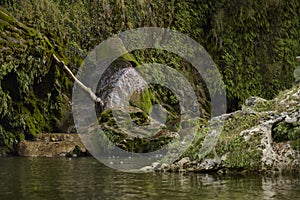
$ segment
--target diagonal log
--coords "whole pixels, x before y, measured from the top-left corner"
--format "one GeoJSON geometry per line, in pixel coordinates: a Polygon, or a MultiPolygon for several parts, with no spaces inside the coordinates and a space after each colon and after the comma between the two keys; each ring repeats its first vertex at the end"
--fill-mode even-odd
{"type": "Polygon", "coordinates": [[[63,68],[67,73],[72,80],[75,81],[82,90],[90,96],[90,98],[96,103],[101,105],[99,106],[103,106],[104,105],[102,100],[98,97],[96,95],[90,88],[86,86],[79,80],[77,78],[72,72],[65,64],[65,63],[58,58],[53,54],[53,59],[54,57],[55,62],[58,66],[63,68]]]}

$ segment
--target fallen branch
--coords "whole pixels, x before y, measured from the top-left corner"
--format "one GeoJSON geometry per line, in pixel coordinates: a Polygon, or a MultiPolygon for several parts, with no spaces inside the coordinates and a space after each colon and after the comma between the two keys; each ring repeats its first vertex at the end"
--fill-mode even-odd
{"type": "Polygon", "coordinates": [[[65,64],[64,62],[60,60],[53,54],[53,57],[56,62],[56,64],[64,69],[73,80],[74,81],[75,81],[82,90],[87,93],[94,102],[103,106],[103,101],[98,97],[96,95],[90,88],[86,86],[80,81],[77,78],[72,72],[65,64]]]}

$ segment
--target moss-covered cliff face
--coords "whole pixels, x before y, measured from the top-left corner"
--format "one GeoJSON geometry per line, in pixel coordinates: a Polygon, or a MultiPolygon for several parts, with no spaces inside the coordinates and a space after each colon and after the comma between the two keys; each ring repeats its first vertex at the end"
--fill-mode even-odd
{"type": "MultiPolygon", "coordinates": [[[[0,4],[20,22],[15,21],[10,15],[1,9],[0,22],[0,60],[1,70],[0,77],[1,81],[0,92],[1,103],[0,130],[0,145],[7,151],[11,151],[16,143],[25,137],[30,138],[37,133],[48,131],[58,131],[62,124],[69,107],[67,96],[71,94],[71,83],[63,72],[53,65],[50,55],[55,51],[75,73],[79,67],[81,61],[89,51],[102,41],[112,35],[130,29],[147,26],[166,27],[180,31],[188,35],[204,46],[213,58],[223,75],[223,79],[226,85],[229,111],[237,109],[245,99],[252,95],[260,96],[264,98],[273,98],[279,91],[292,86],[293,80],[293,71],[296,65],[295,57],[300,54],[300,2],[296,0],[285,1],[281,0],[267,0],[262,2],[258,0],[206,0],[184,1],[177,0],[165,1],[145,1],[135,0],[131,1],[115,0],[78,1],[70,0],[63,1],[57,0],[3,0],[0,4]]],[[[171,55],[147,50],[132,52],[140,63],[151,61],[170,63],[176,69],[180,68],[181,63],[171,55]]]]}
{"type": "Polygon", "coordinates": [[[30,138],[43,131],[58,131],[62,126],[62,122],[67,118],[66,112],[69,108],[69,101],[67,96],[70,90],[71,82],[66,78],[61,69],[59,69],[52,63],[53,46],[48,39],[33,29],[28,27],[14,19],[8,12],[0,8],[0,79],[0,99],[1,103],[0,110],[0,155],[14,151],[16,145],[19,141],[30,138]]]}
{"type": "Polygon", "coordinates": [[[293,80],[292,73],[297,63],[295,58],[300,52],[300,1],[287,1],[275,0],[259,1],[251,0],[239,1],[235,0],[233,1],[219,1],[215,4],[216,8],[212,22],[212,28],[210,34],[211,45],[206,48],[211,49],[211,53],[223,74],[224,80],[227,87],[227,96],[229,100],[230,107],[235,108],[234,104],[239,104],[251,95],[255,95],[270,99],[280,90],[291,87],[293,80]]]}
{"type": "MultiPolygon", "coordinates": [[[[293,80],[293,70],[296,64],[296,57],[300,52],[300,2],[296,0],[287,1],[279,0],[267,0],[263,2],[256,0],[209,0],[181,1],[177,0],[167,1],[145,1],[135,0],[131,1],[115,0],[80,1],[67,0],[62,2],[57,0],[26,1],[6,0],[3,4],[21,21],[38,30],[50,38],[54,36],[65,45],[65,49],[59,49],[63,52],[84,56],[86,52],[108,37],[126,30],[146,26],[166,27],[180,31],[190,36],[204,46],[213,58],[223,75],[224,81],[227,87],[228,107],[231,111],[237,109],[248,96],[254,95],[269,99],[275,96],[281,90],[291,87],[293,80]]],[[[146,57],[136,53],[140,60],[149,57],[149,52],[146,57]]],[[[160,61],[166,59],[162,57],[155,58],[160,61]]]]}

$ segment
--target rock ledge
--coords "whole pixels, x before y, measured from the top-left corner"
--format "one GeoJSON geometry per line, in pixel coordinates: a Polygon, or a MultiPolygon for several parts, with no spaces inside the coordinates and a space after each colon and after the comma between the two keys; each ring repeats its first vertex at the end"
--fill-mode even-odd
{"type": "Polygon", "coordinates": [[[48,134],[40,134],[32,141],[22,141],[18,144],[17,151],[19,156],[32,157],[61,157],[70,156],[74,157],[87,155],[88,153],[85,147],[81,141],[78,134],[47,133],[48,134]]]}

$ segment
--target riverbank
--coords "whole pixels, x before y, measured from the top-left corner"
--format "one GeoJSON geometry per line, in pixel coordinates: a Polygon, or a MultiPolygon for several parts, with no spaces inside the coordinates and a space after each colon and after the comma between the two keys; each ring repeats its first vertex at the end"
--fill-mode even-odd
{"type": "MultiPolygon", "coordinates": [[[[164,163],[164,161],[153,163],[152,166],[144,167],[141,171],[185,172],[203,172],[229,173],[233,171],[240,172],[244,171],[261,172],[287,172],[300,171],[300,100],[300,83],[291,89],[280,93],[277,97],[272,100],[267,100],[257,97],[248,98],[241,110],[220,116],[219,119],[224,120],[224,128],[217,143],[211,152],[204,157],[201,156],[199,152],[203,144],[206,128],[202,128],[197,135],[198,140],[194,142],[192,147],[176,162],[170,165],[164,163]]],[[[18,146],[18,152],[20,156],[37,157],[83,156],[88,155],[87,151],[81,142],[78,134],[38,134],[34,141],[22,141],[18,146]]]]}

